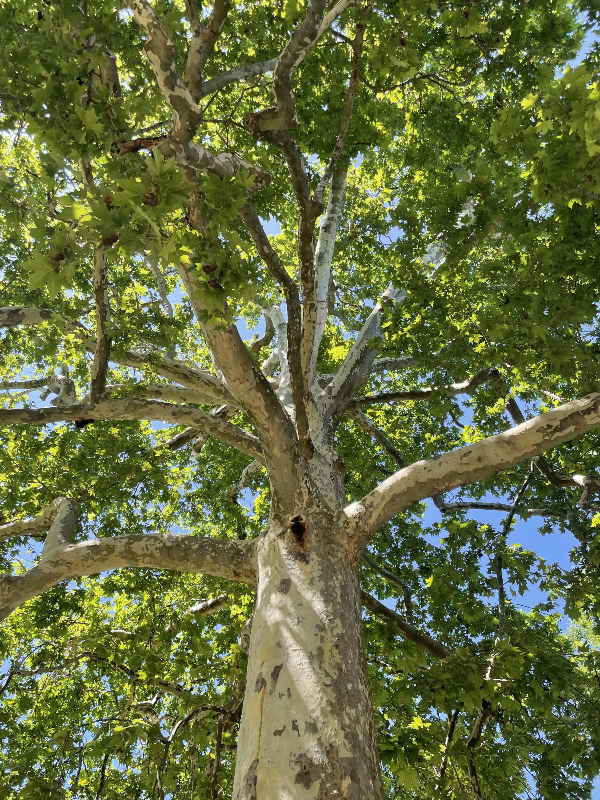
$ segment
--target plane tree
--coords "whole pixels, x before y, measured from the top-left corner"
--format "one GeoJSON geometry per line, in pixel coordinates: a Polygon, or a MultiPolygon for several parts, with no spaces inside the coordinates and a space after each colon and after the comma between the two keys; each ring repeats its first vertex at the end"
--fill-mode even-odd
{"type": "Polygon", "coordinates": [[[598,608],[598,364],[598,61],[593,47],[579,67],[566,69],[596,19],[594,2],[266,2],[143,0],[21,4],[8,0],[0,6],[2,142],[0,156],[2,543],[2,789],[10,798],[270,798],[588,797],[598,768],[598,658],[593,620],[598,608]],[[545,546],[537,554],[516,543],[528,519],[541,520],[545,546]],[[573,535],[572,567],[555,561],[554,543],[573,535]],[[585,622],[571,634],[561,624],[562,611],[585,622]]]}

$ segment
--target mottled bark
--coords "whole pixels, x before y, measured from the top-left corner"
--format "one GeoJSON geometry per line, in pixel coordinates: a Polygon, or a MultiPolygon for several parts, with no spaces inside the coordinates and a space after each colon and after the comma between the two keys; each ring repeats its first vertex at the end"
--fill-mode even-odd
{"type": "Polygon", "coordinates": [[[371,698],[366,672],[361,615],[361,600],[356,557],[343,546],[344,535],[338,519],[317,512],[292,514],[292,518],[274,521],[257,547],[258,586],[249,653],[247,686],[239,737],[233,799],[238,800],[330,800],[336,797],[356,800],[378,800],[383,797],[375,739],[371,698]]]}

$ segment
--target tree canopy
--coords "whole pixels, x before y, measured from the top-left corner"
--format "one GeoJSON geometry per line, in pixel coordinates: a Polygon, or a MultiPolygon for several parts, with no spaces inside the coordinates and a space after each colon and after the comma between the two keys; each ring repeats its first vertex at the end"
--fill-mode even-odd
{"type": "MultiPolygon", "coordinates": [[[[251,411],[224,390],[213,343],[236,323],[246,341],[244,352],[293,415],[302,452],[310,452],[310,411],[300,413],[298,375],[312,371],[323,386],[341,383],[355,341],[370,349],[372,359],[331,413],[346,505],[358,502],[405,467],[485,440],[535,417],[557,420],[564,404],[599,392],[600,48],[591,46],[582,62],[570,67],[600,13],[598,0],[388,1],[219,0],[0,2],[0,442],[1,572],[22,577],[41,560],[45,533],[68,498],[79,515],[74,541],[98,540],[97,570],[32,590],[1,627],[0,790],[7,800],[230,797],[254,595],[250,580],[197,572],[194,539],[228,541],[234,558],[266,528],[276,478],[265,469],[265,441],[278,445],[280,421],[262,431],[251,411]],[[185,566],[112,569],[111,541],[125,535],[187,536],[191,544],[185,566]],[[324,309],[314,365],[291,336],[312,296],[302,271],[314,227],[319,233],[315,260],[329,252],[331,274],[312,299],[324,309]]],[[[586,426],[569,418],[557,441],[494,471],[403,506],[371,539],[361,565],[366,650],[385,793],[388,798],[589,798],[600,767],[599,594],[600,544],[600,420],[586,426]],[[518,546],[520,525],[539,518],[545,549],[536,553],[518,546]],[[556,563],[552,543],[568,532],[576,541],[569,565],[556,563]],[[522,606],[520,595],[534,588],[535,606],[522,606]]]]}

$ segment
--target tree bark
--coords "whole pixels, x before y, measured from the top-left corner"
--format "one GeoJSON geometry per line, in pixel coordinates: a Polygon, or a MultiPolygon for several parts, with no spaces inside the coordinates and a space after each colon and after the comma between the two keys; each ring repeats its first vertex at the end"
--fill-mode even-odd
{"type": "Polygon", "coordinates": [[[245,701],[239,736],[233,800],[328,800],[339,797],[355,800],[383,800],[375,736],[372,703],[366,670],[361,619],[361,599],[356,555],[345,547],[345,532],[331,515],[296,514],[285,520],[272,521],[269,529],[258,543],[258,589],[250,642],[245,701]]]}

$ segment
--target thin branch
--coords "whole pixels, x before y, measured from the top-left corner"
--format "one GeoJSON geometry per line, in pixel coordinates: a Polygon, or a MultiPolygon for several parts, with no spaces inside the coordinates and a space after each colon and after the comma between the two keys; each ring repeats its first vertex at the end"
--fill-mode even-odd
{"type": "MultiPolygon", "coordinates": [[[[249,486],[252,476],[262,468],[262,465],[257,461],[253,461],[245,467],[239,479],[228,491],[229,496],[235,497],[246,488],[249,486]]],[[[1,527],[0,532],[1,534],[1,527]]]]}
{"type": "Polygon", "coordinates": [[[310,449],[308,438],[308,423],[305,402],[305,383],[302,370],[300,349],[302,338],[302,309],[297,285],[291,277],[270,242],[258,215],[251,205],[247,204],[239,210],[239,214],[254,242],[258,252],[272,275],[282,288],[285,296],[288,319],[287,324],[287,358],[289,366],[293,401],[296,412],[296,422],[303,451],[308,454],[310,449]]]}
{"type": "Polygon", "coordinates": [[[173,309],[168,297],[168,292],[164,276],[158,264],[150,257],[146,255],[146,261],[155,279],[162,307],[167,317],[173,318],[174,314],[173,309]]]}
{"type": "Polygon", "coordinates": [[[90,402],[94,404],[100,401],[105,390],[111,343],[108,335],[109,309],[106,254],[104,248],[95,248],[93,259],[94,265],[93,282],[96,316],[97,335],[96,346],[90,384],[90,402]]]}
{"type": "Polygon", "coordinates": [[[419,389],[378,394],[355,398],[350,405],[354,408],[359,408],[366,405],[391,403],[401,400],[416,400],[429,399],[437,395],[451,397],[461,394],[471,394],[478,387],[490,380],[497,380],[501,375],[495,368],[484,368],[471,378],[462,382],[440,387],[426,387],[419,389]]]}
{"type": "Polygon", "coordinates": [[[0,409],[0,425],[13,424],[43,425],[63,421],[76,421],[81,419],[100,420],[147,420],[167,422],[191,426],[210,436],[218,438],[262,463],[264,457],[258,438],[241,428],[202,410],[156,401],[136,399],[108,399],[94,405],[77,405],[65,407],[34,409],[0,409]]]}
{"type": "MultiPolygon", "coordinates": [[[[214,398],[200,390],[187,388],[175,385],[163,384],[142,384],[138,385],[124,384],[113,384],[106,386],[104,393],[105,399],[117,391],[126,391],[131,394],[137,399],[159,399],[174,403],[185,404],[215,405],[214,398]]],[[[82,404],[90,404],[90,394],[81,399],[82,404]]],[[[237,405],[233,401],[230,408],[237,409],[237,405]]]]}
{"type": "MultiPolygon", "coordinates": [[[[493,502],[462,501],[445,504],[442,497],[436,504],[442,513],[449,513],[453,511],[468,510],[499,511],[510,512],[513,508],[512,504],[493,502]]],[[[534,508],[528,508],[521,511],[515,510],[515,515],[520,516],[534,516],[549,517],[569,520],[572,516],[572,512],[560,512],[548,509],[534,508]]]]}
{"type": "Polygon", "coordinates": [[[355,98],[360,80],[360,65],[364,36],[366,26],[364,21],[357,23],[355,39],[352,43],[353,51],[352,70],[345,104],[339,134],[328,164],[314,194],[314,199],[318,202],[322,201],[323,193],[336,168],[338,160],[344,148],[349,127],[355,98]]]}
{"type": "Polygon", "coordinates": [[[413,624],[413,609],[411,593],[407,585],[398,577],[374,561],[368,553],[364,552],[361,559],[366,563],[377,573],[401,589],[403,594],[404,606],[404,612],[409,622],[413,624]]]}
{"type": "Polygon", "coordinates": [[[250,349],[258,356],[262,348],[269,346],[275,334],[275,329],[273,323],[269,314],[265,312],[263,315],[265,322],[265,333],[250,343],[250,349]]]}
{"type": "MultiPolygon", "coordinates": [[[[206,371],[183,363],[162,354],[139,353],[132,351],[126,351],[120,355],[112,354],[111,359],[121,365],[136,368],[150,368],[161,376],[189,388],[202,390],[215,403],[236,403],[223,381],[206,371]]],[[[63,319],[59,314],[49,309],[18,306],[0,308],[0,328],[4,327],[37,325],[51,321],[80,339],[88,352],[95,354],[96,344],[89,336],[89,331],[80,323],[63,319]]]]}
{"type": "Polygon", "coordinates": [[[373,342],[381,338],[381,320],[385,304],[391,303],[400,303],[406,298],[406,292],[390,286],[383,294],[381,300],[375,306],[363,326],[357,338],[325,392],[327,400],[327,413],[333,417],[350,399],[368,379],[377,354],[377,349],[373,346],[373,342]]]}
{"type": "Polygon", "coordinates": [[[49,376],[41,378],[24,381],[10,381],[0,382],[0,390],[16,390],[33,391],[39,388],[46,386],[50,378],[49,376]]]}
{"type": "Polygon", "coordinates": [[[402,371],[419,364],[420,363],[418,358],[410,356],[405,356],[403,357],[387,357],[376,359],[373,363],[371,370],[371,374],[375,374],[387,371],[402,371]]]}
{"type": "Polygon", "coordinates": [[[101,798],[105,780],[106,770],[110,754],[105,752],[100,772],[100,776],[97,791],[95,796],[95,800],[100,800],[101,798]]]}
{"type": "Polygon", "coordinates": [[[402,454],[385,434],[379,429],[375,425],[367,416],[358,411],[353,411],[347,415],[359,425],[362,429],[376,440],[394,459],[399,467],[403,468],[408,465],[402,454]]]}
{"type": "Polygon", "coordinates": [[[434,796],[436,796],[438,792],[443,786],[445,780],[445,776],[447,768],[449,753],[456,726],[460,713],[460,709],[455,709],[450,718],[450,722],[444,746],[444,750],[437,783],[436,787],[434,791],[434,796]]]}
{"type": "Polygon", "coordinates": [[[221,750],[223,727],[223,721],[220,716],[217,723],[217,727],[215,749],[215,756],[210,789],[211,791],[211,800],[217,800],[218,790],[218,777],[221,755],[221,750]]]}
{"type": "Polygon", "coordinates": [[[202,83],[200,94],[201,99],[220,90],[231,83],[245,81],[252,77],[273,71],[276,63],[276,58],[239,66],[222,73],[215,77],[202,83]]]}
{"type": "Polygon", "coordinates": [[[388,608],[366,592],[361,591],[362,604],[373,613],[393,623],[400,631],[403,637],[417,645],[436,658],[441,659],[445,659],[451,655],[449,650],[426,633],[410,624],[395,612],[388,608]]]}

